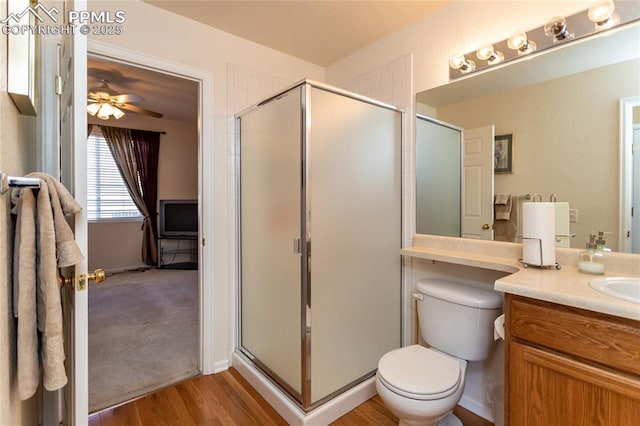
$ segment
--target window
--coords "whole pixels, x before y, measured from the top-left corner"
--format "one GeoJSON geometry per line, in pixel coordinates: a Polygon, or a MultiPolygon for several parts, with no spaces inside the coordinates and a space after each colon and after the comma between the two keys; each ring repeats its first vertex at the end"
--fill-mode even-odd
{"type": "Polygon", "coordinates": [[[100,129],[92,131],[88,139],[87,150],[87,213],[89,221],[112,220],[135,218],[142,218],[141,214],[131,198],[100,129]]]}

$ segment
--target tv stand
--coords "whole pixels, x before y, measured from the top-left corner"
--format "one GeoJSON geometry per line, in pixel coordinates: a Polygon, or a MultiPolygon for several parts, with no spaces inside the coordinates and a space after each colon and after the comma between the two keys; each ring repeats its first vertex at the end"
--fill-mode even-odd
{"type": "Polygon", "coordinates": [[[167,269],[198,269],[198,236],[160,236],[157,241],[158,247],[158,262],[157,267],[167,269]]]}

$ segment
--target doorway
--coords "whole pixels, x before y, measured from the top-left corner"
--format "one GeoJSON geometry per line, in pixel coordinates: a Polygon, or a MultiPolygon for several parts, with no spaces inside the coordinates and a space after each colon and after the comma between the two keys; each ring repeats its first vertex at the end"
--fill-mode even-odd
{"type": "Polygon", "coordinates": [[[199,194],[198,173],[199,155],[198,120],[198,82],[89,54],[87,70],[89,99],[104,99],[105,92],[112,99],[117,99],[121,117],[100,118],[100,113],[88,116],[91,133],[88,141],[87,176],[88,244],[89,270],[106,269],[108,279],[102,285],[89,287],[89,411],[93,412],[119,404],[174,383],[200,374],[198,350],[198,202],[199,194]],[[154,216],[157,226],[157,261],[145,263],[141,257],[143,217],[136,208],[119,173],[107,140],[112,137],[109,130],[154,132],[159,139],[157,191],[157,206],[160,218],[165,219],[163,207],[169,199],[173,208],[188,207],[188,215],[167,218],[176,233],[165,235],[165,221],[154,216]],[[183,223],[176,219],[190,219],[183,223]]]}
{"type": "Polygon", "coordinates": [[[633,97],[620,100],[620,153],[619,176],[620,187],[619,220],[619,251],[630,253],[640,253],[640,156],[638,147],[640,143],[640,97],[633,97]]]}

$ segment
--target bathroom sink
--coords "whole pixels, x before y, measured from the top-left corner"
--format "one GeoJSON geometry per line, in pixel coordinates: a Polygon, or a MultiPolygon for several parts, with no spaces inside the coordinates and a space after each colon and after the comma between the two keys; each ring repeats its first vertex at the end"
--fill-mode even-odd
{"type": "Polygon", "coordinates": [[[592,288],[600,292],[608,295],[614,297],[635,303],[640,304],[640,277],[600,277],[592,279],[589,283],[592,288]]]}

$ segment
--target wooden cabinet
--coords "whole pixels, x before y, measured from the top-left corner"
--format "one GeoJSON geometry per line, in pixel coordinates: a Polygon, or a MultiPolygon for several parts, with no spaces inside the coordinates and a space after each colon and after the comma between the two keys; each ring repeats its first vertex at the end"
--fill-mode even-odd
{"type": "Polygon", "coordinates": [[[507,425],[518,426],[538,425],[585,426],[599,425],[606,426],[640,425],[640,322],[551,303],[508,294],[505,303],[506,323],[505,420],[507,425]]]}

